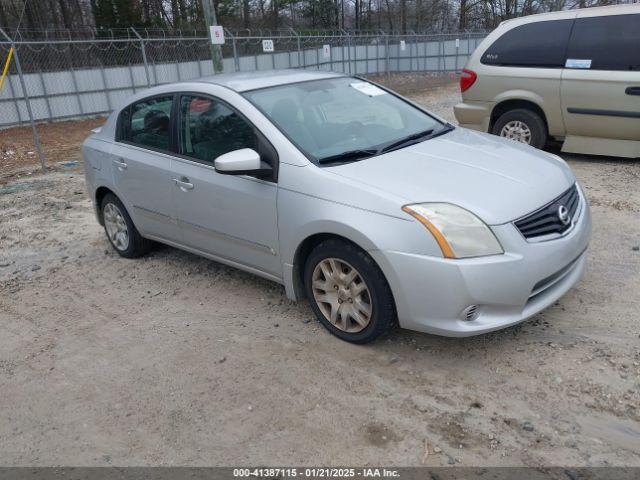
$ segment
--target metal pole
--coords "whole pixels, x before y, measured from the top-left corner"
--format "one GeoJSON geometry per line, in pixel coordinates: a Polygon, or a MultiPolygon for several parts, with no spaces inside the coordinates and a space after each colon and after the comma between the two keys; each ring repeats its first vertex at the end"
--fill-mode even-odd
{"type": "Polygon", "coordinates": [[[106,102],[107,103],[107,107],[109,111],[112,111],[112,108],[109,94],[105,71],[102,63],[101,61],[100,69],[101,77],[104,89],[106,102]]]}
{"type": "MultiPolygon", "coordinates": [[[[72,83],[74,88],[78,105],[80,116],[84,116],[84,111],[80,94],[80,92],[76,76],[75,70],[73,66],[73,51],[69,58],[70,63],[70,67],[72,79],[72,83]]],[[[69,31],[69,38],[71,41],[70,33],[69,31]]],[[[69,45],[69,50],[71,50],[71,45],[69,45]]]]}
{"type": "Polygon", "coordinates": [[[226,30],[228,36],[232,39],[232,44],[234,60],[234,68],[236,72],[240,70],[239,59],[237,50],[236,39],[234,35],[229,31],[225,29],[225,32],[226,30]]]}
{"type": "Polygon", "coordinates": [[[352,71],[351,62],[351,40],[350,36],[348,32],[346,32],[347,39],[348,57],[348,72],[350,76],[351,74],[351,69],[352,71]]]}
{"type": "Polygon", "coordinates": [[[291,28],[290,30],[294,36],[295,36],[297,41],[298,59],[298,67],[299,69],[302,65],[302,61],[301,57],[302,55],[300,38],[297,32],[291,28]]]}
{"type": "Polygon", "coordinates": [[[202,5],[204,17],[207,24],[207,33],[210,41],[211,55],[213,63],[214,74],[223,72],[222,54],[220,45],[214,45],[211,41],[211,32],[209,27],[218,25],[215,11],[214,0],[202,0],[202,5]]]}
{"type": "Polygon", "coordinates": [[[52,116],[52,112],[50,104],[49,97],[46,85],[42,71],[39,71],[38,74],[42,89],[44,94],[46,107],[47,107],[47,111],[50,124],[53,120],[52,116]]]}
{"type": "Polygon", "coordinates": [[[21,114],[17,99],[15,92],[15,89],[13,85],[13,76],[9,76],[8,79],[8,83],[7,83],[10,93],[10,98],[12,98],[16,112],[19,126],[20,125],[24,124],[23,123],[21,114]]]}
{"type": "Polygon", "coordinates": [[[387,78],[387,81],[390,81],[390,75],[389,66],[390,68],[389,62],[390,58],[389,57],[389,39],[388,34],[385,34],[385,70],[387,78]]]}
{"type": "Polygon", "coordinates": [[[11,43],[11,45],[14,49],[14,58],[16,69],[17,70],[27,110],[29,117],[36,149],[42,169],[45,169],[45,158],[41,143],[39,134],[36,126],[30,101],[19,58],[19,54],[13,42],[1,28],[0,33],[8,39],[11,43]]]}
{"type": "Polygon", "coordinates": [[[369,72],[369,37],[365,36],[363,41],[364,45],[365,53],[365,74],[366,76],[369,72]]]}
{"type": "MultiPolygon", "coordinates": [[[[148,87],[151,87],[151,81],[150,77],[148,64],[144,42],[143,37],[132,27],[130,27],[132,31],[136,36],[140,42],[142,55],[148,87]]],[[[135,86],[134,89],[135,92],[135,86]]]]}

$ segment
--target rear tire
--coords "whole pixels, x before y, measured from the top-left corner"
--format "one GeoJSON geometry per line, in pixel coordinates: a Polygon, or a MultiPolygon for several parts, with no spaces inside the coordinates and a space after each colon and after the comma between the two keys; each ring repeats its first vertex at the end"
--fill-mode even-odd
{"type": "Polygon", "coordinates": [[[106,235],[114,250],[121,256],[127,258],[136,258],[148,253],[151,247],[151,242],[141,236],[132,221],[126,209],[120,200],[113,193],[109,193],[104,196],[101,205],[101,212],[106,235]]]}
{"type": "Polygon", "coordinates": [[[397,321],[395,305],[391,290],[381,270],[368,254],[351,243],[338,239],[329,239],[316,246],[307,259],[304,272],[304,281],[307,298],[314,312],[324,327],[340,339],[357,344],[369,343],[388,331],[397,321]]]}
{"type": "Polygon", "coordinates": [[[510,110],[502,114],[495,122],[492,129],[492,134],[524,143],[539,149],[543,148],[547,141],[548,132],[544,120],[535,112],[531,110],[523,108],[510,110]]]}

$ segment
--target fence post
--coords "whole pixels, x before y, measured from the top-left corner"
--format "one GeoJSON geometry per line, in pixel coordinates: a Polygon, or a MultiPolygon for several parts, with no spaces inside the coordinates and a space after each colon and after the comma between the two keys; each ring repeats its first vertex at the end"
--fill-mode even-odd
{"type": "Polygon", "coordinates": [[[457,72],[458,69],[459,59],[460,40],[459,37],[456,37],[455,42],[455,50],[456,48],[455,61],[454,72],[457,72]]]}
{"type": "Polygon", "coordinates": [[[7,83],[10,93],[10,98],[12,98],[18,121],[18,125],[22,127],[23,123],[22,118],[15,91],[15,87],[13,85],[13,80],[12,76],[7,76],[7,83]]]}
{"type": "Polygon", "coordinates": [[[13,40],[0,28],[0,33],[10,42],[11,46],[14,50],[14,54],[13,57],[18,75],[30,121],[34,142],[40,163],[42,169],[45,169],[45,158],[41,143],[39,134],[36,125],[24,77],[19,58],[19,53],[13,40]]]}
{"type": "Polygon", "coordinates": [[[237,73],[240,70],[238,53],[237,50],[236,39],[232,32],[226,29],[225,30],[232,41],[232,45],[234,61],[234,69],[237,73]]]}
{"type": "Polygon", "coordinates": [[[148,87],[151,87],[151,83],[148,64],[144,42],[144,41],[140,34],[132,27],[130,27],[132,31],[136,36],[140,42],[141,47],[141,51],[143,60],[148,87]]]}
{"type": "Polygon", "coordinates": [[[296,37],[297,44],[298,60],[298,67],[299,69],[302,65],[302,61],[301,56],[302,58],[301,42],[300,38],[297,32],[292,28],[290,28],[291,33],[296,37]]]}
{"type": "Polygon", "coordinates": [[[387,81],[390,81],[390,73],[389,69],[390,67],[389,62],[390,64],[389,45],[389,34],[385,33],[385,70],[387,78],[387,81]]]}
{"type": "Polygon", "coordinates": [[[70,31],[68,31],[69,41],[70,41],[69,46],[69,50],[71,53],[69,57],[70,65],[69,64],[72,78],[72,82],[76,96],[77,101],[80,115],[82,118],[84,115],[84,109],[82,103],[82,101],[78,84],[75,71],[73,64],[73,53],[72,48],[73,44],[71,42],[71,36],[70,31]]]}
{"type": "Polygon", "coordinates": [[[351,38],[349,32],[345,32],[346,34],[347,39],[348,57],[348,72],[350,76],[351,74],[352,69],[351,66],[351,38]]]}

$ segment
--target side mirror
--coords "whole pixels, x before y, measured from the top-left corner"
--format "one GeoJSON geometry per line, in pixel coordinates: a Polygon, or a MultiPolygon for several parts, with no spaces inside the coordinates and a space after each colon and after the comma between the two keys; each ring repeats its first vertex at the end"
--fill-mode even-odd
{"type": "Polygon", "coordinates": [[[261,160],[260,156],[255,150],[248,148],[244,148],[223,154],[215,159],[214,164],[216,172],[221,174],[236,175],[250,175],[262,177],[271,175],[273,171],[270,165],[261,160]]]}

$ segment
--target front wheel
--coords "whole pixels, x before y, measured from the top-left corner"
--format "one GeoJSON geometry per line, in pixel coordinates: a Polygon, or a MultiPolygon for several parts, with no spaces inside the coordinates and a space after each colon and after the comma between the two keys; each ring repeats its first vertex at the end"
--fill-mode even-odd
{"type": "Polygon", "coordinates": [[[350,243],[335,238],[320,243],[311,253],[306,262],[304,276],[307,297],[316,315],[325,328],[338,337],[348,342],[360,344],[371,342],[387,331],[396,321],[395,305],[391,291],[383,273],[368,254],[350,243]]]}
{"type": "Polygon", "coordinates": [[[492,129],[492,134],[530,145],[541,150],[545,145],[547,140],[547,128],[542,118],[535,112],[528,109],[514,109],[503,113],[495,122],[492,129]]]}

